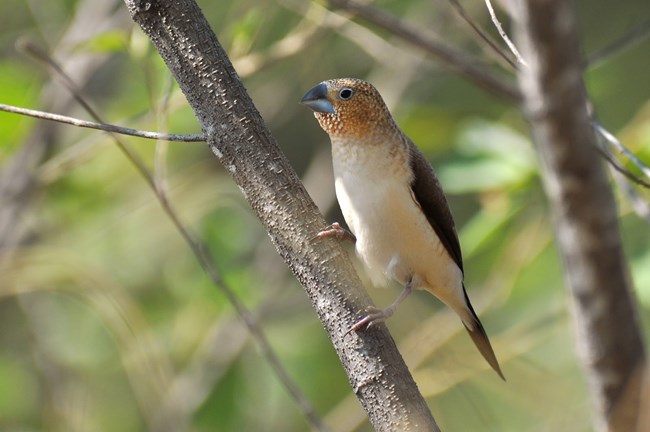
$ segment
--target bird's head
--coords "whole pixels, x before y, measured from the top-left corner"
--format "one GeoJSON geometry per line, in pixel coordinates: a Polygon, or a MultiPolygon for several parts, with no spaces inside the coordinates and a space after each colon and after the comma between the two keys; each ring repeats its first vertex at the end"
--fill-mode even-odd
{"type": "Polygon", "coordinates": [[[386,130],[392,130],[395,126],[391,115],[378,91],[369,83],[362,80],[350,78],[342,78],[324,81],[312,88],[303,96],[301,103],[312,109],[321,127],[333,138],[360,138],[369,137],[386,130]]]}

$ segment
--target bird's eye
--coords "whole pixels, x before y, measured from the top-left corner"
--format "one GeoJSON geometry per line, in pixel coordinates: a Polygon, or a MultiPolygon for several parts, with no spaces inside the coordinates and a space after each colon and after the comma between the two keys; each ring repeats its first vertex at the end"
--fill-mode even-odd
{"type": "Polygon", "coordinates": [[[339,92],[339,95],[338,95],[341,100],[348,100],[353,96],[354,92],[351,88],[347,87],[343,87],[339,92]]]}

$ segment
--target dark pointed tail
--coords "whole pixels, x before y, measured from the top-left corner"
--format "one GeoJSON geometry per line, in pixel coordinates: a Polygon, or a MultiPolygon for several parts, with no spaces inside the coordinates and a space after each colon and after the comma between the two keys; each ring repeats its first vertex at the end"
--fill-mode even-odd
{"type": "Polygon", "coordinates": [[[474,343],[482,355],[488,363],[501,378],[506,381],[487,335],[467,296],[465,291],[466,302],[472,318],[474,322],[472,328],[464,322],[463,323],[474,343]]]}

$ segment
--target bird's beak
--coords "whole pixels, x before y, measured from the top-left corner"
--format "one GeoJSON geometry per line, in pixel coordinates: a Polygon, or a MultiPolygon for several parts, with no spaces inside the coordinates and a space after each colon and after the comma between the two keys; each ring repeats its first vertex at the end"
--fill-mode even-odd
{"type": "Polygon", "coordinates": [[[332,104],[327,97],[327,87],[324,83],[320,83],[314,87],[309,90],[303,97],[299,103],[303,104],[307,106],[316,112],[329,113],[334,113],[334,108],[332,104]]]}

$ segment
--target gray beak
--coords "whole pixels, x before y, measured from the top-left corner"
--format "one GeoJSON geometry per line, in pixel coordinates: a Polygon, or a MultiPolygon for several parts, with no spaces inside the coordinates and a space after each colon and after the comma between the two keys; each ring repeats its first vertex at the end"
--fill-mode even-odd
{"type": "Polygon", "coordinates": [[[309,90],[303,97],[299,103],[303,104],[307,106],[316,112],[329,113],[334,113],[334,108],[330,101],[327,98],[327,87],[324,83],[320,83],[314,87],[309,90]]]}

